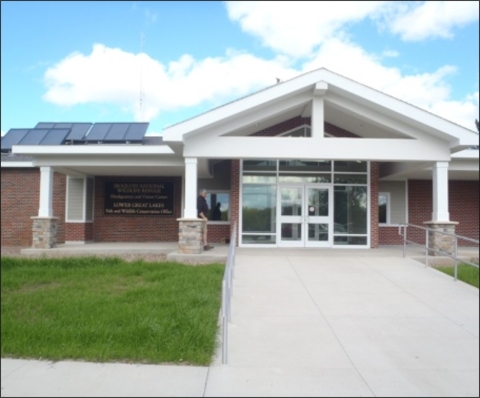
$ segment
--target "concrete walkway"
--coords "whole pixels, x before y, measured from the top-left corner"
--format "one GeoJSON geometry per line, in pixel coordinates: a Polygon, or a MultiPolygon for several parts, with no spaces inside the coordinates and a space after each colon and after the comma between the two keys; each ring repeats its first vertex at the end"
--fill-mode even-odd
{"type": "Polygon", "coordinates": [[[232,321],[229,325],[228,365],[221,365],[221,345],[211,367],[194,367],[159,365],[101,364],[67,361],[57,362],[2,359],[1,382],[2,396],[290,396],[448,396],[479,397],[479,290],[424,265],[414,258],[423,257],[421,253],[411,251],[408,258],[402,258],[402,249],[397,247],[371,250],[237,249],[232,321]]]}

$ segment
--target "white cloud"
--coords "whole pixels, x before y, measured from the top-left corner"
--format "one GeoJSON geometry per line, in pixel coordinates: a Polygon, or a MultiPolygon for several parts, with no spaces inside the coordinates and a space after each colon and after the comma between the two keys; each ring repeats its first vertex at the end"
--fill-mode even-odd
{"type": "Polygon", "coordinates": [[[207,102],[217,105],[226,100],[247,94],[253,91],[275,83],[275,77],[280,76],[285,79],[294,76],[297,72],[284,66],[281,58],[270,61],[257,58],[249,54],[230,51],[224,57],[208,58],[196,61],[191,55],[184,55],[178,60],[165,65],[144,54],[133,54],[114,48],[110,48],[96,43],[91,54],[73,53],[45,72],[44,80],[48,90],[43,97],[46,101],[65,106],[87,103],[104,103],[115,104],[126,110],[134,113],[136,120],[150,120],[158,115],[160,111],[170,111],[198,105],[207,102]],[[140,91],[143,92],[142,110],[140,108],[140,91]]]}
{"type": "Polygon", "coordinates": [[[230,19],[239,23],[243,31],[259,38],[264,45],[276,51],[296,58],[310,56],[318,46],[333,38],[345,38],[348,34],[348,28],[353,24],[358,23],[367,18],[371,19],[377,23],[381,30],[385,29],[400,36],[404,41],[419,41],[432,37],[451,38],[455,27],[463,26],[479,19],[479,1],[437,1],[415,2],[393,1],[286,1],[277,2],[249,1],[232,1],[225,4],[230,19]]]}
{"type": "Polygon", "coordinates": [[[396,34],[399,34],[403,40],[410,41],[419,41],[432,37],[449,38],[453,37],[453,28],[460,27],[479,20],[479,1],[427,1],[425,2],[413,2],[412,7],[399,7],[395,9],[399,12],[387,18],[387,22],[391,31],[396,34]]]}
{"type": "Polygon", "coordinates": [[[375,56],[367,53],[360,46],[336,39],[331,39],[321,47],[313,59],[303,65],[300,70],[289,67],[286,59],[281,57],[268,61],[243,52],[228,51],[225,56],[198,60],[187,54],[167,64],[163,64],[145,54],[134,54],[97,44],[88,56],[75,52],[45,72],[45,80],[48,88],[44,98],[48,101],[65,107],[85,103],[115,104],[126,111],[133,113],[137,121],[150,121],[163,112],[175,111],[201,105],[216,106],[254,91],[276,83],[276,77],[286,80],[299,74],[323,67],[444,117],[471,129],[472,120],[478,117],[478,92],[460,101],[451,100],[450,86],[445,82],[448,76],[456,72],[455,67],[446,65],[430,73],[404,75],[398,68],[383,66],[375,56]],[[142,72],[143,106],[140,110],[140,68],[142,72]]]}
{"type": "Polygon", "coordinates": [[[281,1],[268,2],[260,1],[232,1],[226,3],[228,15],[230,19],[239,23],[243,31],[260,38],[264,45],[269,47],[278,52],[296,57],[309,56],[316,47],[329,39],[343,34],[343,30],[346,24],[359,21],[381,10],[389,2],[379,1],[281,1]]]}
{"type": "Polygon", "coordinates": [[[395,58],[399,56],[401,54],[397,51],[393,50],[384,50],[382,54],[384,57],[395,58]]]}

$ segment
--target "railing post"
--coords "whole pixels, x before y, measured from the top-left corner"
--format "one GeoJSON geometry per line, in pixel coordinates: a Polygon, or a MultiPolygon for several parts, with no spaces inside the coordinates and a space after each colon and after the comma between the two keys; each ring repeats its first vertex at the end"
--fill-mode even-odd
{"type": "Polygon", "coordinates": [[[454,281],[457,281],[458,263],[458,239],[455,235],[454,240],[454,255],[455,259],[454,270],[454,281]]]}
{"type": "Polygon", "coordinates": [[[425,267],[428,267],[429,255],[429,231],[430,230],[426,229],[426,236],[425,249],[426,247],[425,256],[425,267]]]}
{"type": "Polygon", "coordinates": [[[226,311],[227,313],[226,300],[227,291],[226,286],[226,282],[224,279],[222,282],[222,310],[223,326],[222,349],[222,364],[226,364],[227,362],[227,347],[228,329],[228,325],[227,316],[226,311]]]}
{"type": "Polygon", "coordinates": [[[223,279],[222,282],[222,315],[223,319],[222,358],[222,364],[227,364],[228,358],[228,323],[231,322],[231,298],[233,290],[233,283],[232,279],[234,271],[233,269],[235,261],[236,225],[235,224],[230,243],[227,257],[227,261],[223,279]]]}
{"type": "Polygon", "coordinates": [[[406,255],[406,224],[404,225],[399,226],[399,235],[403,236],[403,256],[405,259],[406,255]],[[403,233],[401,230],[403,227],[403,233]]]}

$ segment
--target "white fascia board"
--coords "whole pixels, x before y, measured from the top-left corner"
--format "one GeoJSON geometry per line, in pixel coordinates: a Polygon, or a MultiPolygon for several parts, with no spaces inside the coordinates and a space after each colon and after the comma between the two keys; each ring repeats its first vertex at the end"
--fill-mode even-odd
{"type": "Polygon", "coordinates": [[[427,140],[421,141],[409,139],[373,139],[341,138],[321,139],[298,137],[220,137],[215,140],[203,142],[197,139],[192,146],[187,140],[184,151],[184,157],[230,158],[259,159],[269,158],[274,159],[314,159],[392,161],[450,161],[450,149],[439,141],[427,140]]]}
{"type": "Polygon", "coordinates": [[[1,162],[1,167],[4,168],[31,168],[35,167],[33,162],[27,162],[29,161],[21,162],[11,161],[7,161],[5,162],[1,162]]]}
{"type": "Polygon", "coordinates": [[[45,145],[44,146],[16,145],[12,145],[12,153],[34,156],[35,155],[129,155],[172,154],[174,153],[171,148],[165,145],[160,146],[150,145],[143,146],[143,145],[134,146],[128,145],[107,145],[100,144],[96,145],[57,145],[53,146],[45,145]]]}
{"type": "Polygon", "coordinates": [[[261,91],[207,112],[181,123],[168,127],[163,130],[163,137],[164,141],[182,141],[184,134],[189,133],[214,124],[218,122],[232,117],[236,117],[240,114],[250,109],[265,105],[271,102],[284,97],[293,95],[304,90],[309,92],[309,95],[312,96],[313,91],[308,89],[322,79],[323,74],[327,71],[324,69],[319,69],[282,83],[276,84],[261,91]]]}
{"type": "Polygon", "coordinates": [[[170,166],[183,166],[184,162],[183,158],[169,156],[164,158],[158,156],[158,154],[143,156],[126,155],[122,156],[117,155],[103,156],[96,156],[88,155],[78,156],[66,155],[53,156],[39,156],[34,159],[35,166],[69,167],[86,166],[121,166],[144,167],[151,166],[155,167],[170,166]]]}

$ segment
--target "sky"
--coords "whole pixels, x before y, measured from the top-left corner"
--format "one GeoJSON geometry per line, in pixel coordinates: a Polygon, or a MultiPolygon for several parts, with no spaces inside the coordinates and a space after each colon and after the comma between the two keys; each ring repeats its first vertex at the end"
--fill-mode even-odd
{"type": "Polygon", "coordinates": [[[283,81],[322,67],[388,94],[475,131],[475,119],[479,119],[479,1],[280,1],[212,2],[146,1],[1,1],[1,131],[3,136],[10,128],[32,128],[39,122],[149,122],[148,135],[161,134],[162,129],[244,96],[276,84],[278,78],[283,81]]]}

